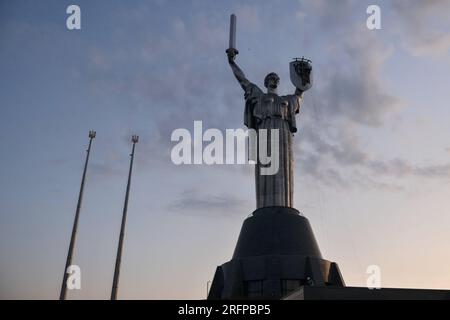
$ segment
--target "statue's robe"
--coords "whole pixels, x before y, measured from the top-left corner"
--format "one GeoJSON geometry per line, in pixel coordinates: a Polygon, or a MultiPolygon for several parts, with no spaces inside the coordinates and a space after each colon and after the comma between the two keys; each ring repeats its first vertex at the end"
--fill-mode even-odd
{"type": "Polygon", "coordinates": [[[271,129],[278,129],[279,135],[279,148],[278,157],[279,168],[276,174],[270,175],[261,175],[261,167],[271,167],[270,163],[266,165],[261,164],[259,160],[259,153],[255,169],[256,201],[257,208],[272,206],[280,206],[293,207],[293,196],[294,192],[293,185],[294,164],[292,144],[292,136],[297,130],[295,115],[300,111],[301,96],[293,95],[279,96],[275,94],[265,93],[254,84],[250,83],[245,89],[245,97],[244,124],[250,129],[255,129],[257,133],[257,142],[259,145],[259,129],[267,129],[267,145],[268,155],[272,156],[270,135],[271,129]]]}

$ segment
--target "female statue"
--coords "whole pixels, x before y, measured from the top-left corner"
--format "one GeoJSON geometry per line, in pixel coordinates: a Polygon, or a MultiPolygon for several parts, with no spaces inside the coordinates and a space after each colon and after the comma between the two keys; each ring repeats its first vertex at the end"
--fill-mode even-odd
{"type": "Polygon", "coordinates": [[[261,170],[265,165],[259,161],[259,155],[255,166],[256,208],[275,206],[293,207],[293,198],[294,190],[293,186],[294,170],[294,164],[292,142],[293,135],[297,130],[295,115],[299,113],[303,92],[311,87],[311,66],[309,60],[302,59],[291,62],[291,79],[294,84],[295,73],[299,79],[295,79],[296,90],[293,95],[278,96],[277,89],[280,80],[276,73],[269,73],[264,80],[264,85],[267,89],[266,94],[256,85],[248,80],[235,61],[237,50],[231,48],[227,50],[228,61],[236,78],[245,92],[244,96],[246,101],[244,115],[244,124],[250,129],[256,130],[258,143],[260,139],[260,129],[267,129],[267,150],[271,157],[278,156],[279,169],[275,174],[269,175],[261,174],[261,170]],[[278,129],[279,150],[271,150],[271,138],[276,138],[271,129],[278,129]]]}

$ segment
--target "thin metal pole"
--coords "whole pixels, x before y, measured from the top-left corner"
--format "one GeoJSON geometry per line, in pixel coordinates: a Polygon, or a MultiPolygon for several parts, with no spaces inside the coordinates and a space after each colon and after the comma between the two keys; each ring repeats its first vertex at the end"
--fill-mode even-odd
{"type": "Polygon", "coordinates": [[[127,214],[128,203],[130,188],[133,164],[134,159],[135,145],[138,141],[138,136],[132,136],[132,142],[133,142],[130,164],[126,192],[121,225],[119,240],[116,259],[114,275],[112,288],[111,295],[111,300],[116,300],[117,298],[118,289],[120,272],[121,258],[122,256],[123,244],[127,214]]]}
{"type": "Polygon", "coordinates": [[[78,201],[76,209],[75,218],[72,231],[70,243],[64,271],[63,279],[60,294],[60,300],[65,300],[67,291],[67,281],[68,275],[67,270],[71,264],[73,255],[73,251],[75,244],[79,217],[83,196],[85,182],[86,174],[89,158],[92,142],[96,135],[96,132],[91,130],[89,133],[89,143],[87,151],[83,173],[81,183],[79,194],[78,201]]]}

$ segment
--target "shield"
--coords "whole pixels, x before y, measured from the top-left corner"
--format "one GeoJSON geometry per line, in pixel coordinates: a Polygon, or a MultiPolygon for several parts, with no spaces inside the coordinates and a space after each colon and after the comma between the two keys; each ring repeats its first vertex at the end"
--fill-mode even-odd
{"type": "Polygon", "coordinates": [[[312,68],[311,61],[302,57],[303,58],[295,58],[290,64],[290,77],[291,81],[295,87],[303,91],[305,91],[311,88],[313,81],[312,68]]]}

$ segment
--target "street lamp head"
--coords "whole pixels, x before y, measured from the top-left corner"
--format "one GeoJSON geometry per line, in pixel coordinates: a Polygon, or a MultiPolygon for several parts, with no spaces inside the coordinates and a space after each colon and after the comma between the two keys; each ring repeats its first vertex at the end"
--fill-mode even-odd
{"type": "Polygon", "coordinates": [[[96,131],[92,130],[90,130],[89,133],[89,137],[90,139],[94,139],[96,136],[96,131]]]}
{"type": "Polygon", "coordinates": [[[130,140],[134,143],[137,143],[139,139],[139,136],[135,135],[132,135],[132,139],[130,140]]]}

